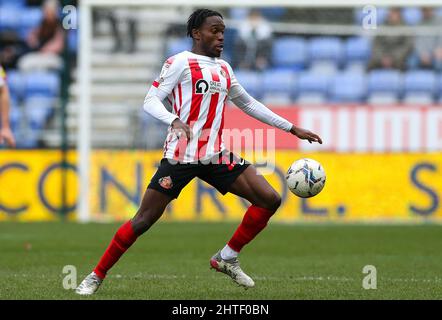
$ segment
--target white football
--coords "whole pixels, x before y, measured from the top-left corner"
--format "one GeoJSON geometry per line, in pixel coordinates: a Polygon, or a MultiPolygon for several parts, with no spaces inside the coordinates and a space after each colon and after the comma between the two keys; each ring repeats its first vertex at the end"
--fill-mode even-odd
{"type": "Polygon", "coordinates": [[[307,198],[312,197],[318,194],[323,188],[325,184],[326,180],[326,175],[323,166],[318,162],[314,160],[306,158],[304,158],[294,162],[290,167],[287,172],[286,177],[288,187],[291,192],[298,196],[303,198],[307,198]]]}

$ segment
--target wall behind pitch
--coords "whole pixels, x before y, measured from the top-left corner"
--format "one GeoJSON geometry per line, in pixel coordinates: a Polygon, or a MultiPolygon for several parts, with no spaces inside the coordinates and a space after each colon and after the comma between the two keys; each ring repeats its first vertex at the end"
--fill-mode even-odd
{"type": "MultiPolygon", "coordinates": [[[[282,196],[284,202],[273,220],[284,221],[338,221],[353,222],[358,221],[413,222],[442,221],[442,153],[353,154],[308,153],[277,151],[275,172],[265,177],[282,196]],[[303,157],[314,158],[322,163],[327,173],[327,183],[321,194],[308,200],[297,198],[287,190],[284,177],[286,170],[293,161],[303,157]]],[[[55,151],[1,151],[0,156],[0,221],[8,220],[25,221],[60,220],[60,184],[61,178],[59,153],[55,151]]],[[[92,163],[90,197],[93,219],[101,221],[125,220],[133,216],[149,181],[163,152],[119,151],[95,151],[92,156],[92,163]]],[[[193,180],[183,191],[179,199],[172,202],[162,219],[172,221],[224,221],[241,219],[248,204],[232,194],[224,196],[200,180],[193,180]]],[[[76,169],[76,154],[72,151],[69,155],[68,178],[68,220],[75,220],[78,183],[76,169]]]]}

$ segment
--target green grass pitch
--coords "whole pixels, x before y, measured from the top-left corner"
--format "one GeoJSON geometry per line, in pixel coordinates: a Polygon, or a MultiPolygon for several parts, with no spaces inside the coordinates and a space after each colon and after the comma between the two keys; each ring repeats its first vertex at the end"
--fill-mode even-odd
{"type": "Polygon", "coordinates": [[[242,268],[255,279],[256,287],[248,290],[238,287],[226,276],[209,269],[209,259],[229,238],[236,228],[236,224],[226,223],[172,223],[160,222],[138,240],[135,244],[119,261],[94,297],[79,297],[71,290],[64,289],[62,283],[65,276],[62,271],[65,265],[75,265],[78,272],[78,283],[89,273],[104,251],[119,224],[35,223],[31,224],[9,223],[0,223],[0,299],[221,299],[389,299],[442,299],[442,225],[337,225],[333,224],[311,225],[287,225],[272,223],[248,246],[244,249],[240,257],[242,268]],[[377,289],[365,290],[362,285],[365,275],[362,270],[365,265],[374,265],[377,271],[377,289]]]}

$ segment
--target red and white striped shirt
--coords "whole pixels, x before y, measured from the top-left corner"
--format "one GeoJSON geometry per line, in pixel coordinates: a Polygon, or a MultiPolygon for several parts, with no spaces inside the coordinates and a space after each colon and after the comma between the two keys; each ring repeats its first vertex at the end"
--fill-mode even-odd
{"type": "Polygon", "coordinates": [[[177,118],[190,126],[192,137],[189,141],[184,137],[178,138],[170,127],[164,146],[164,157],[186,163],[198,160],[205,160],[211,158],[225,149],[222,134],[226,101],[229,98],[247,113],[264,122],[289,132],[292,125],[286,120],[276,115],[261,104],[249,96],[236,80],[232,69],[228,63],[222,59],[199,55],[188,51],[184,51],[168,59],[164,64],[160,75],[153,83],[145,99],[144,110],[160,120],[170,124],[177,118]],[[167,112],[163,104],[169,104],[172,109],[172,113],[167,112]]]}

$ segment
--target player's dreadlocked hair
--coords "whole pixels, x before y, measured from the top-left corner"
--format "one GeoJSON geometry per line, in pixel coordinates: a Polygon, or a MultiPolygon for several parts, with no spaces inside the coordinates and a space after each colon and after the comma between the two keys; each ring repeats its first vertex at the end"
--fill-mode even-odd
{"type": "Polygon", "coordinates": [[[192,30],[198,28],[202,25],[206,18],[213,16],[218,16],[222,18],[224,17],[219,13],[219,12],[208,9],[198,9],[192,13],[189,18],[187,24],[187,35],[192,38],[193,38],[192,34],[192,30]]]}

